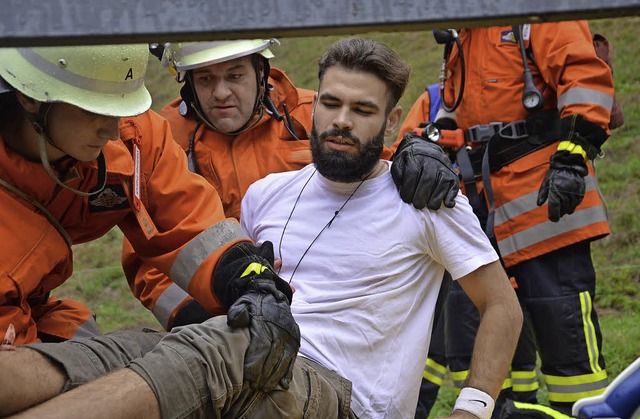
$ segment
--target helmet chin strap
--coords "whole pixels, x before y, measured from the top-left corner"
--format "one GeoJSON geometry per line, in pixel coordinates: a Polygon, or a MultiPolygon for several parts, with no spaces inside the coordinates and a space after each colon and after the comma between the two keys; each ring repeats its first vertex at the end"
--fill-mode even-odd
{"type": "Polygon", "coordinates": [[[106,185],[106,161],[102,149],[97,157],[98,169],[98,180],[96,185],[88,192],[81,191],[71,187],[62,182],[54,172],[50,166],[47,148],[47,143],[58,150],[63,152],[65,151],[58,148],[46,134],[46,116],[51,106],[51,103],[42,103],[37,114],[28,114],[33,128],[38,135],[39,151],[40,159],[43,166],[48,175],[59,185],[66,189],[71,191],[80,196],[91,196],[100,193],[106,185]]]}

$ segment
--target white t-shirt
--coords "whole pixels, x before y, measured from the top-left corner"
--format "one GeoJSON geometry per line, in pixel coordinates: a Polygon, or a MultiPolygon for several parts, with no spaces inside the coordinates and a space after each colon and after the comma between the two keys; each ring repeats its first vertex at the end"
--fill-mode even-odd
{"type": "Polygon", "coordinates": [[[273,174],[251,185],[242,202],[241,225],[256,243],[273,242],[276,258],[282,259],[281,276],[295,287],[291,309],[301,331],[302,340],[299,353],[335,371],[353,383],[352,409],[360,418],[413,418],[432,327],[435,304],[445,268],[456,279],[498,259],[464,196],[458,193],[454,209],[419,210],[401,201],[389,171],[370,180],[347,184],[330,181],[315,171],[313,164],[299,171],[273,174]],[[330,226],[324,227],[344,203],[330,226]],[[348,199],[358,185],[358,190],[348,199]]]}

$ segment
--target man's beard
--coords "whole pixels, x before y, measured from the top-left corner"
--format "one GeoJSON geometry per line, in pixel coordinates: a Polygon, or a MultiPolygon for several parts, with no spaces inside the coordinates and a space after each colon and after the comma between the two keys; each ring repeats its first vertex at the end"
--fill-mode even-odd
{"type": "Polygon", "coordinates": [[[359,181],[364,179],[372,172],[379,160],[384,144],[384,134],[386,127],[386,122],[382,127],[380,131],[367,142],[363,144],[363,142],[349,131],[343,131],[336,129],[324,132],[318,136],[315,123],[312,126],[312,130],[310,138],[310,145],[313,161],[319,173],[331,180],[344,183],[349,183],[359,181]],[[357,146],[358,150],[356,154],[345,152],[324,149],[321,141],[331,137],[337,137],[339,136],[349,139],[357,146]]]}

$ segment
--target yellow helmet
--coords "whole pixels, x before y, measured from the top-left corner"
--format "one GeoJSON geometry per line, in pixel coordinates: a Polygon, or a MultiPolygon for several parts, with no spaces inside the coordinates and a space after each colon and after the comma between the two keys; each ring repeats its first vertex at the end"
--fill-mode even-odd
{"type": "Polygon", "coordinates": [[[151,106],[151,97],[143,82],[148,59],[148,48],[146,44],[137,45],[99,45],[22,48],[0,48],[0,76],[6,83],[27,96],[42,102],[64,102],[97,114],[118,117],[132,116],[145,112],[151,106]]]}
{"type": "Polygon", "coordinates": [[[264,40],[260,39],[252,40],[218,41],[183,43],[173,44],[169,43],[165,45],[162,61],[163,65],[169,68],[174,74],[178,76],[178,80],[184,80],[186,71],[210,65],[227,61],[256,53],[267,59],[275,57],[268,47],[274,44],[280,44],[276,38],[264,40]]]}

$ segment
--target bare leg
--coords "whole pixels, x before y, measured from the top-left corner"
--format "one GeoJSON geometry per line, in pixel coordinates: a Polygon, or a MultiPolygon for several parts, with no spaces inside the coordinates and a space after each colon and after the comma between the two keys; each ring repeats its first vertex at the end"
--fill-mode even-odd
{"type": "Polygon", "coordinates": [[[67,380],[66,374],[60,369],[37,351],[22,347],[17,347],[16,351],[0,351],[0,416],[5,416],[42,402],[60,394],[67,380]]]}
{"type": "Polygon", "coordinates": [[[160,409],[154,393],[144,379],[132,370],[125,368],[55,397],[39,405],[11,417],[14,418],[75,418],[85,418],[89,416],[95,419],[132,418],[141,419],[160,419],[160,409]]]}

